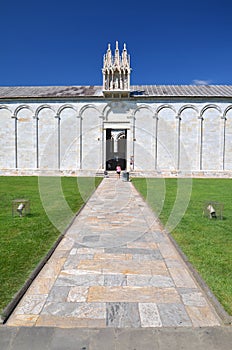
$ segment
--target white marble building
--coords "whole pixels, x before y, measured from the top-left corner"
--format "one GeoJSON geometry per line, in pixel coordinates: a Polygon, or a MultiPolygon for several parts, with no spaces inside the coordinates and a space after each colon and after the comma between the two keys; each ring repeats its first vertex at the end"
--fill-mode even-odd
{"type": "Polygon", "coordinates": [[[117,163],[121,164],[122,168],[136,175],[157,176],[231,176],[232,172],[232,86],[182,86],[174,85],[130,86],[131,69],[129,56],[125,44],[121,53],[117,41],[114,55],[109,45],[103,60],[103,86],[68,86],[0,87],[0,175],[27,174],[43,174],[88,175],[101,174],[106,170],[114,170],[117,163]]]}

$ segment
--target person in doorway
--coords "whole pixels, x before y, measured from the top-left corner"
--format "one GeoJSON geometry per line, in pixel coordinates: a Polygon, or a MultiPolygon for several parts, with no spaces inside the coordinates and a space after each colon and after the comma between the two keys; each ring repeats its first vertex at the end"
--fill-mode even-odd
{"type": "Polygon", "coordinates": [[[121,172],[121,168],[120,165],[117,165],[116,168],[116,172],[119,180],[121,172]]]}

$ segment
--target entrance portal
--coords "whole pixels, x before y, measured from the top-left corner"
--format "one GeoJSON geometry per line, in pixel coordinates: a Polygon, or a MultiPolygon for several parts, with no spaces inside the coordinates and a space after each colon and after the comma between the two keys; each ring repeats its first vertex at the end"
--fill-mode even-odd
{"type": "Polygon", "coordinates": [[[106,170],[110,171],[111,170],[116,170],[116,165],[120,165],[122,170],[126,169],[127,147],[127,130],[125,129],[121,130],[115,129],[106,129],[106,170]]]}

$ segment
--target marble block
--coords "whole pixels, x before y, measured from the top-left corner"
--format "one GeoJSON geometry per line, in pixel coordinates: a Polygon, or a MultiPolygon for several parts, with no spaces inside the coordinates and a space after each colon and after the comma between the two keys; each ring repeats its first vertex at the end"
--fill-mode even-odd
{"type": "Polygon", "coordinates": [[[191,327],[192,323],[189,316],[184,307],[183,304],[178,303],[174,303],[172,304],[159,304],[157,305],[159,312],[162,324],[164,327],[187,326],[191,327]]]}
{"type": "Polygon", "coordinates": [[[138,306],[139,306],[139,310],[141,322],[141,327],[160,327],[163,325],[162,324],[157,306],[155,303],[139,303],[138,306]]]}
{"type": "Polygon", "coordinates": [[[136,303],[130,302],[132,303],[106,303],[106,325],[110,327],[124,328],[131,327],[131,328],[135,327],[139,327],[141,326],[140,322],[140,318],[138,308],[138,304],[136,303]]]}
{"type": "Polygon", "coordinates": [[[89,288],[89,292],[87,301],[90,302],[132,302],[130,301],[137,302],[142,302],[165,303],[180,303],[180,298],[178,294],[174,288],[167,288],[145,287],[126,286],[118,287],[112,287],[94,286],[89,288]]]}

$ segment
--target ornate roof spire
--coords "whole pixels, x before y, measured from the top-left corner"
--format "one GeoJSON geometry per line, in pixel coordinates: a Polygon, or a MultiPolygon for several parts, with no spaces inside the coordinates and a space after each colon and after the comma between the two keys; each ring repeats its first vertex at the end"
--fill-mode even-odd
{"type": "Polygon", "coordinates": [[[114,57],[112,54],[110,44],[108,44],[108,48],[106,53],[104,56],[104,60],[102,72],[103,74],[103,90],[105,95],[110,95],[114,97],[119,96],[124,96],[129,94],[130,88],[130,72],[131,72],[129,56],[127,53],[126,44],[124,44],[121,56],[120,55],[119,46],[118,41],[116,41],[114,57]]]}
{"type": "Polygon", "coordinates": [[[124,42],[124,47],[122,53],[122,65],[127,68],[130,69],[129,65],[130,67],[129,61],[129,57],[127,53],[126,45],[124,42]]]}
{"type": "Polygon", "coordinates": [[[114,63],[115,69],[117,66],[120,70],[120,55],[118,45],[118,41],[116,41],[116,47],[115,52],[114,63]]]}
{"type": "Polygon", "coordinates": [[[109,42],[108,47],[106,54],[105,53],[103,62],[104,68],[111,67],[112,63],[112,54],[110,44],[109,42]]]}

